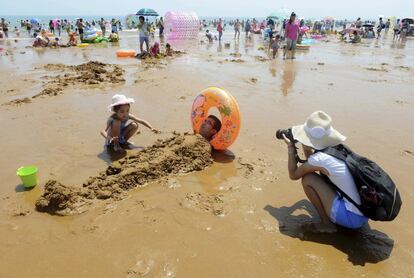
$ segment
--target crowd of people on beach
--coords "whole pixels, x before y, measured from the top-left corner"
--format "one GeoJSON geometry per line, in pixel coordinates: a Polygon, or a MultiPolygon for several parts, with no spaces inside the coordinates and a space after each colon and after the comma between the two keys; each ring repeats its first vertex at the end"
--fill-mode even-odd
{"type": "MultiPolygon", "coordinates": [[[[244,31],[246,40],[251,40],[254,34],[262,34],[270,56],[275,59],[279,48],[283,48],[283,59],[289,51],[291,59],[295,59],[295,49],[302,44],[302,38],[308,39],[308,33],[312,36],[323,36],[331,34],[339,34],[340,40],[356,44],[362,42],[362,39],[380,38],[382,33],[388,34],[389,30],[393,29],[393,40],[398,41],[404,41],[413,31],[408,19],[398,19],[393,23],[389,17],[386,21],[380,16],[378,23],[367,21],[362,21],[360,17],[354,22],[346,20],[335,20],[331,18],[313,21],[302,18],[297,19],[296,14],[292,13],[289,18],[283,20],[271,18],[267,18],[267,20],[245,19],[224,20],[220,18],[211,20],[200,20],[200,30],[205,29],[205,37],[210,44],[215,40],[222,41],[224,31],[228,28],[234,31],[234,40],[240,40],[241,31],[244,31]]],[[[33,47],[64,47],[75,46],[80,43],[109,42],[119,42],[119,31],[123,31],[123,26],[120,20],[113,18],[107,21],[103,18],[96,20],[84,20],[78,17],[74,22],[67,19],[50,19],[47,24],[42,24],[36,19],[19,20],[20,28],[15,25],[13,30],[17,38],[21,35],[21,30],[26,30],[28,35],[34,38],[33,47]],[[64,32],[68,37],[67,43],[61,43],[64,32]]],[[[162,40],[164,33],[164,21],[162,17],[153,21],[140,15],[137,22],[132,22],[130,28],[137,28],[139,33],[139,52],[138,58],[148,57],[152,52],[155,57],[160,43],[150,45],[150,41],[154,41],[156,30],[158,30],[158,35],[162,40]]],[[[11,23],[2,18],[0,24],[0,39],[9,37],[11,23]]]]}

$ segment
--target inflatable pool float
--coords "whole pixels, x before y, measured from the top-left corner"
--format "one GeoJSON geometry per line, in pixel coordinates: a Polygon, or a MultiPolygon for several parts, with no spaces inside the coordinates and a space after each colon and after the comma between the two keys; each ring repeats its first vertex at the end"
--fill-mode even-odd
{"type": "Polygon", "coordinates": [[[117,58],[118,57],[134,57],[136,55],[136,51],[134,50],[120,50],[116,51],[117,58]]]}
{"type": "Polygon", "coordinates": [[[80,43],[82,44],[78,44],[77,46],[83,48],[81,47],[85,47],[89,46],[89,43],[80,43]]]}
{"type": "Polygon", "coordinates": [[[92,42],[96,43],[109,42],[109,39],[105,37],[99,37],[99,36],[92,42]]]}
{"type": "Polygon", "coordinates": [[[319,34],[318,34],[311,35],[311,38],[316,39],[322,39],[323,37],[323,36],[319,34]]]}
{"type": "Polygon", "coordinates": [[[168,41],[172,41],[186,39],[196,39],[198,36],[200,28],[200,22],[198,17],[196,13],[192,12],[186,12],[168,11],[164,16],[164,25],[165,35],[168,41]]]}
{"type": "Polygon", "coordinates": [[[309,50],[311,46],[312,45],[306,44],[297,44],[296,46],[297,50],[309,50]]]}
{"type": "Polygon", "coordinates": [[[212,147],[217,150],[225,150],[234,143],[238,136],[240,129],[240,114],[239,107],[234,97],[224,90],[216,87],[209,87],[201,92],[194,101],[192,108],[191,116],[192,126],[195,133],[199,133],[200,127],[209,115],[208,113],[211,107],[217,108],[220,111],[222,127],[210,142],[212,147]]]}
{"type": "Polygon", "coordinates": [[[315,43],[315,39],[309,38],[303,38],[301,44],[303,44],[308,45],[313,44],[315,43]]]}

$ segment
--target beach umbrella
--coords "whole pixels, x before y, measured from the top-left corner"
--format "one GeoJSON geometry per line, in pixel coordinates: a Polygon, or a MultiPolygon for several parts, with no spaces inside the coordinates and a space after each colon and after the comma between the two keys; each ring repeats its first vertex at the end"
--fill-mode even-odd
{"type": "Polygon", "coordinates": [[[32,25],[36,25],[40,23],[40,20],[36,18],[32,18],[31,20],[30,18],[30,22],[32,25]]]}
{"type": "Polygon", "coordinates": [[[136,14],[136,15],[141,16],[159,16],[159,15],[155,10],[146,8],[142,8],[144,9],[140,9],[136,14]]]}

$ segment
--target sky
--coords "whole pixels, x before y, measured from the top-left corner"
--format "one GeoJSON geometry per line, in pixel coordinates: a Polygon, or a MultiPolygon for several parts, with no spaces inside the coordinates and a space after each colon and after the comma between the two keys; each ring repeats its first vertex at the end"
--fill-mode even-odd
{"type": "Polygon", "coordinates": [[[394,0],[390,1],[380,0],[367,0],[363,1],[359,0],[332,1],[320,0],[284,0],[280,1],[262,0],[144,0],[50,0],[0,0],[0,16],[20,15],[55,16],[65,15],[94,16],[125,15],[135,12],[141,8],[153,8],[161,15],[168,11],[194,11],[200,16],[261,17],[265,17],[270,13],[279,9],[284,8],[290,11],[295,11],[298,17],[311,18],[318,18],[326,16],[332,16],[336,18],[345,18],[352,19],[358,17],[374,19],[380,15],[402,17],[414,17],[414,0],[394,0]]]}

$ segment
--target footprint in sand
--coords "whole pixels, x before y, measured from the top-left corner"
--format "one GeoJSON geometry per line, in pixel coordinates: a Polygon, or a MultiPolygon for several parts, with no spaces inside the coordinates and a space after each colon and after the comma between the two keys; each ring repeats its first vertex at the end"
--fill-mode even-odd
{"type": "Polygon", "coordinates": [[[211,195],[203,193],[197,192],[190,192],[186,194],[185,198],[180,201],[180,206],[184,208],[197,210],[206,212],[210,212],[216,216],[224,216],[227,214],[224,207],[225,205],[223,199],[223,194],[211,194],[211,195]]]}
{"type": "Polygon", "coordinates": [[[247,83],[252,84],[256,84],[258,81],[258,79],[253,77],[251,78],[250,78],[247,80],[246,81],[247,83]]]}
{"type": "Polygon", "coordinates": [[[414,152],[409,150],[405,150],[404,149],[403,154],[411,157],[414,158],[414,152]]]}
{"type": "Polygon", "coordinates": [[[147,275],[153,268],[155,263],[153,260],[149,259],[150,260],[140,260],[132,267],[127,271],[127,278],[138,277],[142,277],[147,275]]]}
{"type": "Polygon", "coordinates": [[[401,100],[395,100],[394,103],[402,105],[406,104],[410,103],[409,102],[401,100]]]}

